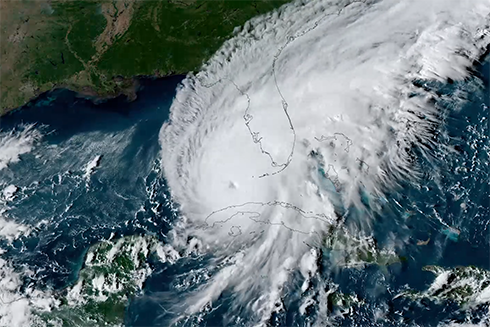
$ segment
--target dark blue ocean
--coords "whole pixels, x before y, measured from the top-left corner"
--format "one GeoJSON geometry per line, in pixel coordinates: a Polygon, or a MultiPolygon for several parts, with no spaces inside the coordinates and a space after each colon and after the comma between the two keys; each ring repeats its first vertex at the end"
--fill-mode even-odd
{"type": "MultiPolygon", "coordinates": [[[[41,289],[60,290],[75,284],[89,247],[101,240],[129,235],[152,234],[164,243],[168,243],[168,234],[179,215],[171,208],[165,183],[160,173],[160,149],[158,137],[161,126],[167,119],[176,88],[183,76],[152,80],[142,80],[137,100],[129,103],[122,97],[96,104],[69,91],[60,90],[49,93],[1,119],[0,128],[2,132],[21,130],[25,125],[32,124],[43,134],[42,140],[29,152],[22,154],[19,161],[0,171],[0,182],[3,187],[12,184],[18,188],[15,198],[9,202],[6,216],[18,223],[33,226],[32,232],[13,241],[0,239],[0,247],[7,251],[1,256],[17,267],[27,267],[35,273],[24,277],[23,283],[41,289]],[[91,174],[85,175],[84,167],[97,156],[101,158],[91,174]]],[[[474,70],[474,77],[462,82],[442,83],[414,82],[437,93],[436,105],[443,123],[433,129],[432,155],[426,158],[414,148],[413,160],[425,173],[420,183],[401,182],[401,188],[387,195],[387,201],[375,215],[374,235],[380,247],[394,238],[408,239],[399,249],[402,261],[386,267],[372,265],[362,269],[322,270],[320,278],[330,279],[337,284],[342,292],[356,294],[365,301],[365,305],[354,307],[352,313],[336,320],[340,326],[407,326],[414,323],[423,326],[436,326],[441,322],[481,322],[488,309],[485,305],[472,309],[471,313],[459,310],[456,304],[450,302],[440,304],[429,301],[413,301],[396,295],[407,285],[412,289],[423,291],[433,282],[435,275],[421,269],[427,265],[437,265],[447,268],[470,265],[490,270],[490,231],[489,148],[490,66],[488,62],[474,70]],[[383,308],[387,319],[375,323],[372,312],[378,307],[383,308]],[[464,102],[455,102],[450,95],[464,90],[464,102]],[[418,240],[430,239],[427,245],[417,245],[418,240]]],[[[166,310],[182,301],[186,291],[177,287],[177,281],[184,273],[203,266],[207,258],[189,256],[174,263],[151,262],[153,272],[144,284],[142,292],[128,301],[124,321],[127,326],[167,326],[174,317],[166,310]]],[[[308,321],[298,314],[299,299],[294,290],[298,283],[293,282],[289,294],[284,299],[286,310],[270,318],[270,326],[304,326],[308,321]]],[[[222,296],[202,321],[192,319],[179,323],[185,325],[218,326],[227,325],[227,303],[232,300],[231,296],[222,296]]]]}

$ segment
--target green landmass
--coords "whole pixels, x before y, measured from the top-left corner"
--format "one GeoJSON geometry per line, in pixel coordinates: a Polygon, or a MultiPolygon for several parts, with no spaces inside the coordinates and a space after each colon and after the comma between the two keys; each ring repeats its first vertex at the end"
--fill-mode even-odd
{"type": "Polygon", "coordinates": [[[399,295],[413,300],[426,299],[439,303],[447,301],[451,301],[457,304],[463,308],[468,308],[483,304],[490,302],[490,271],[474,266],[460,266],[448,269],[438,266],[426,266],[422,269],[432,273],[437,276],[430,287],[425,291],[421,292],[409,289],[403,292],[399,295]]]}
{"type": "Polygon", "coordinates": [[[382,267],[386,267],[396,263],[404,262],[407,258],[397,255],[393,250],[383,249],[379,249],[373,237],[369,236],[354,236],[343,226],[338,227],[332,226],[325,234],[323,238],[321,247],[325,256],[334,267],[361,268],[367,265],[376,265],[382,267]]]}
{"type": "Polygon", "coordinates": [[[159,77],[195,71],[216,52],[226,39],[231,37],[235,28],[241,26],[252,17],[271,11],[289,0],[259,0],[247,1],[167,0],[145,1],[123,0],[106,1],[96,0],[70,1],[30,0],[1,0],[0,5],[0,44],[1,48],[0,67],[0,115],[23,105],[43,92],[56,88],[67,88],[88,96],[101,97],[110,97],[122,94],[134,97],[134,76],[152,76],[159,77]]]}
{"type": "Polygon", "coordinates": [[[141,292],[143,284],[152,271],[149,261],[150,257],[154,256],[156,260],[162,261],[171,260],[172,256],[168,248],[161,244],[155,236],[128,236],[118,239],[97,243],[88,250],[85,261],[75,284],[54,295],[58,305],[49,311],[38,311],[33,321],[34,327],[47,327],[118,326],[123,324],[124,313],[129,300],[141,292]]]}

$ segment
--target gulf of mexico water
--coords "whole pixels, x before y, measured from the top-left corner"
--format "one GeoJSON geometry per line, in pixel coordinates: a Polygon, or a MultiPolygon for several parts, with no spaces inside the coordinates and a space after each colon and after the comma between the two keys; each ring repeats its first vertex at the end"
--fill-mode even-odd
{"type": "Polygon", "coordinates": [[[0,122],[0,127],[7,144],[3,149],[7,154],[8,137],[22,139],[17,133],[28,130],[39,134],[28,153],[21,154],[19,158],[0,171],[0,189],[14,189],[14,195],[2,203],[3,215],[7,221],[28,227],[29,231],[14,240],[3,238],[0,242],[6,252],[1,256],[12,263],[15,268],[28,267],[33,273],[23,275],[23,285],[34,284],[45,290],[49,289],[60,290],[74,284],[82,267],[85,255],[90,246],[101,240],[114,239],[126,235],[151,234],[163,239],[169,228],[172,215],[165,199],[166,191],[164,183],[159,176],[158,151],[158,131],[168,116],[168,109],[175,93],[175,87],[183,79],[182,75],[158,80],[142,80],[137,101],[129,103],[122,97],[95,105],[92,101],[76,97],[75,93],[65,90],[58,90],[44,95],[27,106],[2,118],[0,122]]]}
{"type": "MultiPolygon", "coordinates": [[[[0,190],[5,190],[2,205],[4,219],[26,228],[17,234],[4,231],[0,246],[5,251],[1,256],[22,272],[22,285],[44,290],[61,290],[75,284],[90,246],[102,240],[115,239],[125,235],[152,234],[165,244],[171,243],[171,229],[181,218],[170,202],[164,179],[161,175],[158,136],[161,126],[167,119],[176,88],[183,76],[154,80],[144,80],[136,101],[129,103],[120,97],[97,105],[68,91],[56,91],[42,96],[28,106],[6,116],[0,122],[1,138],[20,139],[23,132],[36,130],[38,134],[29,149],[20,153],[18,159],[7,159],[6,167],[0,170],[0,190]]],[[[490,218],[488,157],[489,153],[488,124],[490,100],[490,65],[487,61],[475,70],[474,77],[458,83],[429,83],[414,80],[421,88],[429,89],[439,94],[436,102],[443,124],[433,130],[434,145],[428,158],[414,151],[411,158],[424,166],[425,176],[419,184],[407,183],[396,193],[381,199],[366,199],[376,208],[373,232],[378,247],[395,244],[400,260],[390,265],[366,265],[361,268],[329,269],[328,250],[321,249],[321,268],[314,278],[328,281],[344,294],[354,294],[361,301],[339,313],[332,322],[341,326],[437,326],[442,323],[488,322],[488,302],[463,311],[455,302],[416,301],[397,295],[407,287],[416,291],[426,291],[434,280],[434,275],[422,269],[426,264],[449,268],[472,265],[490,271],[490,218]],[[445,94],[464,93],[462,102],[446,101],[445,94]]],[[[180,259],[175,262],[152,262],[152,273],[144,282],[141,293],[128,300],[123,323],[128,326],[167,326],[173,322],[178,313],[170,311],[180,305],[185,308],[184,295],[196,289],[214,273],[204,268],[211,257],[201,255],[189,244],[177,249],[180,259]]],[[[274,313],[267,324],[274,326],[307,326],[322,308],[317,294],[306,314],[299,314],[299,308],[303,302],[298,275],[290,284],[283,297],[284,310],[274,313]]],[[[230,290],[204,311],[175,324],[190,326],[221,326],[229,323],[228,306],[234,297],[230,290]]],[[[248,316],[233,320],[247,326],[248,316]]],[[[359,215],[352,215],[351,220],[359,219],[359,215]]]]}

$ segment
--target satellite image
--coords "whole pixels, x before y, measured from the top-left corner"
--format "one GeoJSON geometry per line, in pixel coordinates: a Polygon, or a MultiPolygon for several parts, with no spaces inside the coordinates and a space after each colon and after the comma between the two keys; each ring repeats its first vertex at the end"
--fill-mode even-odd
{"type": "Polygon", "coordinates": [[[229,327],[490,327],[490,0],[48,0],[0,0],[0,327],[229,327]]]}

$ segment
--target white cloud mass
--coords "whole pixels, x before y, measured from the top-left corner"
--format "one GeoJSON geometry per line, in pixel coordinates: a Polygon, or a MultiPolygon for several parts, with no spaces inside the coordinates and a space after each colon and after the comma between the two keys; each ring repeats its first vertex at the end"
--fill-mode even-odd
{"type": "Polygon", "coordinates": [[[161,128],[162,164],[174,201],[179,204],[183,219],[178,233],[197,237],[216,258],[216,263],[228,262],[207,284],[188,298],[188,313],[195,313],[216,299],[226,290],[233,292],[235,309],[245,306],[264,320],[278,307],[283,289],[293,270],[302,270],[311,249],[305,243],[312,242],[341,217],[342,208],[362,208],[360,188],[373,197],[381,197],[385,189],[395,187],[400,179],[416,178],[419,173],[405,149],[414,146],[427,153],[432,141],[430,131],[437,123],[432,93],[414,85],[414,81],[436,81],[461,80],[469,75],[468,69],[484,52],[490,41],[490,0],[325,1],[297,1],[269,14],[251,20],[213,56],[197,75],[190,75],[182,82],[171,108],[171,120],[161,128]]]}
{"type": "Polygon", "coordinates": [[[33,148],[35,143],[41,139],[42,135],[35,127],[32,123],[28,125],[21,125],[18,130],[13,130],[7,133],[0,130],[0,170],[5,169],[10,163],[14,163],[20,160],[20,155],[30,152],[33,148]]]}

